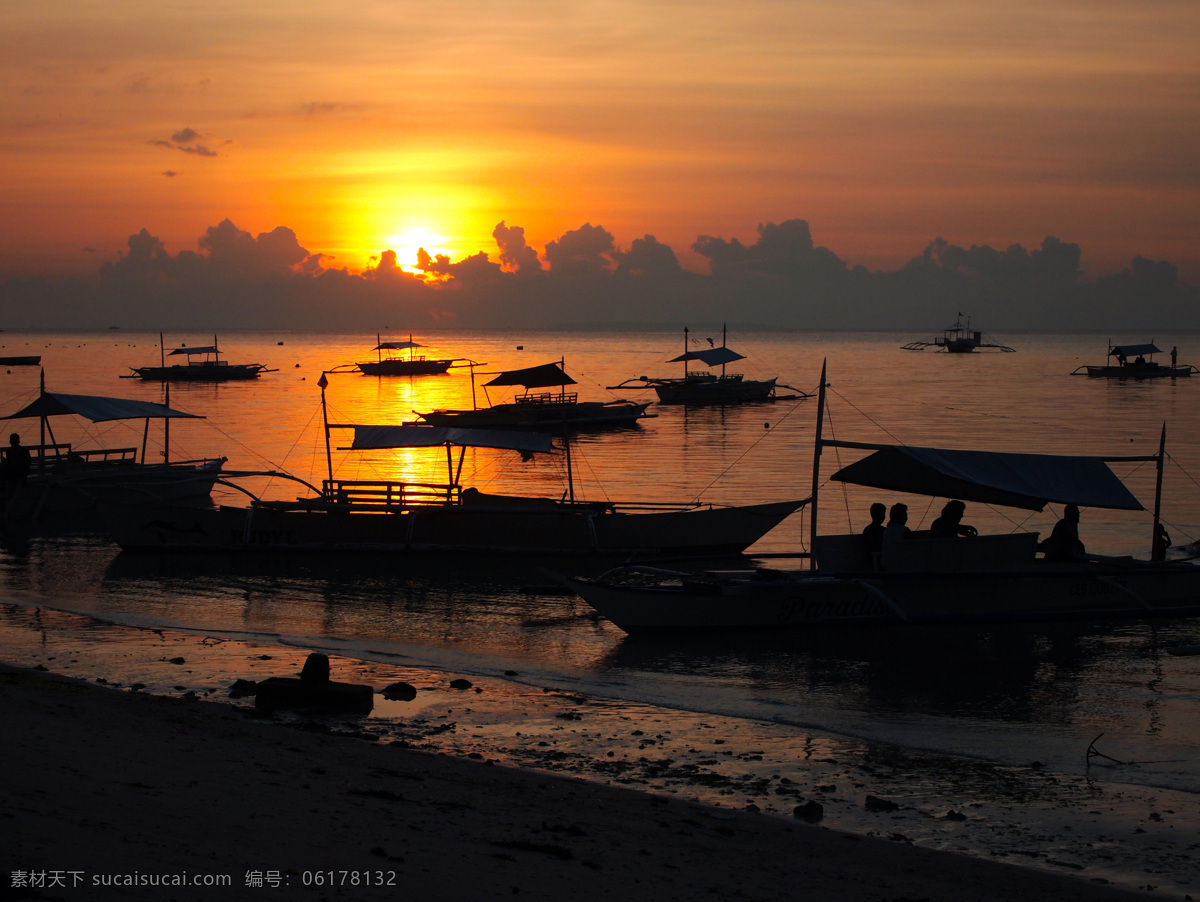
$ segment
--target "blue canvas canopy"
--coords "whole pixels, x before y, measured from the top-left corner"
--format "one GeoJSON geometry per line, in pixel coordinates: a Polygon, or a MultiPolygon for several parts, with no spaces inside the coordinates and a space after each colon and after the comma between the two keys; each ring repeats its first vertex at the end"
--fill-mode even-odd
{"type": "Polygon", "coordinates": [[[1145,356],[1150,354],[1161,353],[1161,350],[1152,343],[1144,344],[1126,344],[1113,346],[1110,351],[1110,356],[1115,356],[1122,354],[1127,357],[1145,356]]]}
{"type": "Polygon", "coordinates": [[[78,415],[95,423],[122,419],[169,418],[203,418],[202,416],[183,412],[158,403],[129,399],[43,392],[33,402],[15,413],[0,418],[5,419],[39,418],[62,415],[78,415]]]}
{"type": "Polygon", "coordinates": [[[1050,502],[1083,506],[1127,510],[1145,509],[1100,458],[1000,452],[952,450],[903,446],[887,446],[835,473],[831,478],[838,481],[892,491],[949,498],[1040,511],[1050,502]]]}
{"type": "Polygon", "coordinates": [[[485,387],[498,386],[512,386],[517,385],[527,388],[570,385],[575,384],[575,380],[566,374],[557,362],[532,367],[502,372],[489,382],[485,383],[485,387]]]}
{"type": "Polygon", "coordinates": [[[669,362],[678,362],[698,360],[709,366],[723,365],[737,360],[744,359],[744,355],[739,354],[724,346],[696,351],[689,351],[682,355],[672,358],[669,362]]]}
{"type": "Polygon", "coordinates": [[[535,432],[445,427],[408,423],[395,425],[354,425],[354,438],[349,450],[377,450],[381,449],[433,447],[444,445],[492,448],[525,452],[550,452],[552,445],[552,436],[535,432]]]}

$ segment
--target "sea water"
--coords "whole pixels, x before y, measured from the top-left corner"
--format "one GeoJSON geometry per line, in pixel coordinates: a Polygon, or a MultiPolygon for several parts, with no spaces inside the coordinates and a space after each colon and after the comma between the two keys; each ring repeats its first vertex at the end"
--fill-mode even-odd
{"type": "MultiPolygon", "coordinates": [[[[482,556],[298,556],[130,555],[100,537],[57,537],[10,545],[0,555],[0,653],[5,660],[168,693],[199,685],[216,697],[235,678],[273,675],[292,652],[324,651],[379,687],[393,677],[423,683],[422,707],[382,704],[376,713],[395,730],[419,720],[457,726],[422,739],[523,766],[563,768],[590,779],[618,780],[788,816],[798,798],[821,798],[831,825],[888,835],[897,832],[862,813],[867,793],[908,799],[905,837],[982,854],[1032,855],[1051,868],[1065,856],[1118,881],[1186,890],[1195,875],[1185,852],[1198,827],[1200,657],[1181,653],[1200,641],[1200,621],[872,630],[642,640],[624,635],[577,598],[529,592],[547,581],[540,566],[595,576],[602,564],[585,558],[552,561],[482,556]],[[1078,848],[1054,850],[1008,822],[1065,810],[1096,822],[1078,848]],[[1151,862],[1150,840],[1170,849],[1150,877],[1095,850],[1137,831],[1143,845],[1121,850],[1151,862]],[[443,691],[432,674],[465,677],[487,691],[465,698],[443,691]],[[164,635],[187,646],[188,676],[168,666],[164,635]]],[[[1200,537],[1200,378],[1120,382],[1071,374],[1084,364],[1103,362],[1108,338],[1094,335],[1004,335],[1015,351],[953,355],[900,349],[919,334],[763,332],[731,333],[728,344],[747,358],[728,368],[751,378],[779,378],[784,401],[730,408],[690,409],[650,404],[651,417],[634,428],[577,436],[570,452],[523,461],[515,454],[468,450],[460,482],[488,491],[564,495],[600,500],[744,503],[808,497],[812,490],[814,399],[823,363],[829,388],[825,438],[981,449],[1135,457],[1154,454],[1167,426],[1162,519],[1177,546],[1200,537]]],[[[447,375],[409,378],[332,373],[322,394],[321,372],[372,356],[376,336],[237,332],[219,336],[224,358],[271,368],[257,381],[163,386],[120,377],[159,358],[158,334],[5,334],[4,353],[42,354],[46,390],[158,400],[205,418],[171,423],[169,459],[227,456],[227,470],[284,471],[317,486],[331,465],[338,477],[444,481],[448,461],[441,451],[346,452],[350,434],[334,429],[328,447],[321,424],[400,422],[422,411],[508,401],[510,390],[483,387],[499,371],[561,360],[582,400],[655,397],[648,388],[608,389],[630,378],[681,375],[682,333],[434,333],[415,336],[427,355],[459,359],[447,375]]],[[[859,531],[873,501],[908,501],[911,527],[928,527],[942,502],[842,486],[828,477],[856,453],[827,448],[818,477],[820,532],[859,531]]],[[[1085,510],[1080,532],[1090,552],[1147,555],[1153,525],[1149,514],[1085,510]]],[[[135,447],[163,455],[162,434],[154,424],[83,424],[57,417],[55,440],[135,447]]],[[[1030,513],[969,504],[965,521],[985,531],[1050,530],[1060,510],[1030,513]]],[[[12,413],[37,394],[40,370],[13,367],[0,375],[0,413],[12,413]]],[[[767,535],[753,550],[775,554],[807,549],[810,522],[806,508],[767,535]]],[[[1133,460],[1112,465],[1148,509],[1154,504],[1155,465],[1133,460]]],[[[265,498],[307,494],[297,482],[259,476],[250,483],[265,498]]],[[[1158,338],[1164,350],[1178,344],[1181,363],[1200,358],[1200,335],[1158,338]]],[[[28,445],[40,440],[37,421],[12,421],[28,445]]],[[[209,344],[212,335],[166,336],[166,345],[209,344]]]]}

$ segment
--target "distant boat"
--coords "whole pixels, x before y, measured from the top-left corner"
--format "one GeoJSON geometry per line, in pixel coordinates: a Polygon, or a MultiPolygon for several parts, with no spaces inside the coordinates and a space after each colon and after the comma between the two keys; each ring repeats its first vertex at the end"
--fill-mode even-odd
{"type": "MultiPolygon", "coordinates": [[[[746,358],[726,346],[726,329],[722,329],[722,345],[694,351],[689,346],[689,329],[684,329],[684,353],[667,362],[685,364],[683,377],[636,377],[614,386],[609,386],[610,390],[649,387],[654,389],[660,403],[690,406],[719,406],[782,400],[777,394],[777,377],[766,380],[748,380],[740,373],[728,373],[725,365],[746,358]],[[721,366],[720,374],[715,374],[706,370],[689,370],[687,364],[692,361],[698,361],[709,367],[721,366]]],[[[810,395],[788,386],[782,386],[798,393],[788,399],[804,398],[810,395]]]]}
{"type": "Polygon", "coordinates": [[[173,419],[203,419],[199,415],[187,413],[162,404],[131,399],[46,392],[43,378],[37,399],[1,420],[35,419],[39,420],[40,443],[25,446],[30,453],[30,471],[23,481],[0,485],[0,505],[5,533],[27,533],[37,530],[45,520],[68,518],[72,529],[86,529],[100,504],[115,496],[142,496],[162,500],[193,503],[207,498],[227,458],[175,461],[147,462],[146,436],[151,419],[164,421],[164,456],[169,452],[168,422],[173,419]],[[136,447],[81,447],[55,441],[51,417],[76,416],[97,424],[118,420],[146,420],[141,451],[136,447]]]}
{"type": "Polygon", "coordinates": [[[736,553],[746,549],[801,506],[803,501],[783,501],[724,507],[696,503],[576,501],[570,478],[570,446],[566,443],[568,483],[562,498],[486,494],[459,483],[466,448],[489,448],[529,455],[552,451],[552,436],[541,432],[439,427],[422,424],[326,424],[327,449],[331,430],[352,430],[350,450],[421,449],[444,453],[448,476],[444,483],[336,479],[329,456],[329,476],[312,496],[294,501],[251,500],[250,505],[193,509],[134,497],[103,509],[111,536],[125,550],[243,551],[268,553],[347,552],[417,553],[434,552],[631,555],[736,553]]]}
{"type": "Polygon", "coordinates": [[[425,346],[412,340],[411,335],[407,341],[382,341],[377,334],[377,346],[373,349],[377,354],[377,359],[373,361],[360,361],[346,367],[350,370],[373,376],[411,376],[443,374],[456,362],[457,358],[428,358],[423,355],[415,355],[414,350],[425,346]],[[408,351],[407,355],[398,352],[408,351]]]}
{"type": "Polygon", "coordinates": [[[640,419],[654,415],[645,413],[650,402],[640,403],[625,400],[605,401],[580,401],[576,392],[566,392],[565,386],[577,384],[565,371],[561,360],[553,363],[496,373],[495,378],[484,384],[485,394],[488,387],[522,387],[526,391],[515,396],[513,401],[465,410],[440,409],[416,415],[429,425],[475,428],[538,429],[549,433],[634,426],[640,419]],[[530,391],[537,388],[555,388],[559,391],[530,391]]]}
{"type": "Polygon", "coordinates": [[[209,381],[213,382],[256,379],[261,373],[274,371],[259,363],[233,364],[221,359],[216,337],[210,346],[183,347],[177,348],[166,354],[160,333],[160,365],[131,368],[131,373],[123,378],[138,378],[148,381],[209,381]],[[186,363],[168,365],[164,357],[186,355],[186,363]]]}
{"type": "Polygon", "coordinates": [[[1194,365],[1177,364],[1177,351],[1174,347],[1171,352],[1171,364],[1161,364],[1153,360],[1153,354],[1164,353],[1152,343],[1109,345],[1108,357],[1116,360],[1116,364],[1088,365],[1080,366],[1071,375],[1086,375],[1092,377],[1103,377],[1140,380],[1150,378],[1173,377],[1188,377],[1199,371],[1194,365]]]}
{"type": "Polygon", "coordinates": [[[34,366],[39,365],[41,360],[40,356],[5,356],[0,358],[0,366],[34,366]]]}
{"type": "Polygon", "coordinates": [[[1014,348],[998,343],[985,342],[982,332],[971,329],[970,318],[964,326],[961,312],[955,323],[943,330],[943,334],[928,341],[913,341],[901,347],[907,350],[923,350],[930,349],[952,353],[971,353],[978,349],[994,349],[1006,352],[1015,352],[1014,348]]]}

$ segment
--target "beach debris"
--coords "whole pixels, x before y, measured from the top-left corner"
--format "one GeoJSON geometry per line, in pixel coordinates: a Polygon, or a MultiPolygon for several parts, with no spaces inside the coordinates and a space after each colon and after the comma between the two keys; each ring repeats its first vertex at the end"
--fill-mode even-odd
{"type": "Polygon", "coordinates": [[[229,697],[235,699],[255,696],[257,692],[257,681],[243,679],[239,678],[231,686],[229,692],[229,697]]]}
{"type": "Polygon", "coordinates": [[[313,653],[307,657],[299,678],[272,677],[261,681],[257,685],[255,709],[260,714],[270,714],[279,709],[288,709],[341,714],[367,714],[373,709],[374,688],[369,685],[334,682],[329,679],[329,660],[325,654],[313,653]]]}
{"type": "Polygon", "coordinates": [[[472,688],[472,683],[468,680],[460,678],[451,681],[449,684],[450,688],[460,690],[464,690],[472,688]]]}
{"type": "Polygon", "coordinates": [[[1125,763],[1100,752],[1095,747],[1096,742],[1105,734],[1101,733],[1089,744],[1086,755],[1086,766],[1090,767],[1092,759],[1096,757],[1105,759],[1118,765],[1122,765],[1125,763]]]}
{"type": "Polygon", "coordinates": [[[824,811],[822,804],[811,800],[803,804],[797,805],[793,810],[793,816],[806,822],[811,823],[819,823],[823,818],[824,811]]]}
{"type": "Polygon", "coordinates": [[[864,807],[867,811],[876,812],[891,812],[899,810],[900,806],[896,802],[878,797],[873,795],[867,795],[864,803],[864,807]]]}
{"type": "Polygon", "coordinates": [[[417,694],[416,688],[409,684],[401,681],[397,681],[382,689],[380,694],[385,698],[389,700],[410,701],[416,698],[417,694]]]}

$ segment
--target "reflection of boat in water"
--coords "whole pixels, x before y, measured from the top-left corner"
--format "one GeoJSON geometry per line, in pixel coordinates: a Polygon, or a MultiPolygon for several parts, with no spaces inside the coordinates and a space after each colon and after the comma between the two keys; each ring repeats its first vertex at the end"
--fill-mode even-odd
{"type": "Polygon", "coordinates": [[[1108,355],[1116,363],[1099,365],[1084,365],[1073,371],[1072,375],[1085,374],[1090,377],[1103,377],[1140,380],[1151,378],[1174,377],[1188,377],[1199,371],[1194,365],[1177,364],[1177,351],[1174,347],[1171,352],[1171,364],[1161,364],[1153,360],[1153,355],[1163,352],[1151,342],[1143,344],[1110,345],[1108,355]]]}
{"type": "Polygon", "coordinates": [[[180,382],[205,381],[214,382],[256,379],[261,373],[274,371],[259,363],[233,364],[221,359],[215,335],[212,345],[191,347],[184,346],[165,353],[160,334],[160,365],[131,368],[131,374],[122,378],[138,378],[149,381],[175,381],[180,382]],[[182,364],[166,364],[166,357],[186,356],[186,362],[182,364]]]}
{"type": "Polygon", "coordinates": [[[207,498],[227,458],[169,461],[169,421],[178,418],[195,419],[203,418],[162,404],[129,399],[45,392],[44,375],[37,398],[23,408],[0,419],[12,420],[37,418],[40,422],[40,444],[27,446],[31,458],[28,476],[20,482],[7,482],[2,489],[6,528],[17,531],[35,528],[51,517],[70,517],[70,528],[78,529],[90,526],[85,515],[94,514],[96,506],[117,496],[140,495],[177,502],[196,502],[207,498]],[[82,447],[55,441],[50,418],[58,416],[76,416],[97,424],[120,420],[145,420],[141,451],[136,447],[82,447]],[[148,427],[150,419],[164,420],[164,461],[147,462],[148,427]]]}
{"type": "Polygon", "coordinates": [[[1144,509],[1108,467],[1108,461],[1154,461],[1158,467],[1153,536],[1161,535],[1158,514],[1166,429],[1156,456],[1098,458],[951,450],[822,440],[825,382],[823,371],[818,408],[811,517],[810,570],[757,570],[664,574],[671,582],[646,585],[646,575],[618,569],[595,580],[557,578],[625,631],[840,626],[874,624],[965,623],[1093,618],[1097,619],[1200,615],[1200,567],[1189,561],[1164,561],[1165,546],[1156,539],[1149,560],[1091,557],[1059,563],[1038,559],[1038,533],[1022,532],[966,538],[931,538],[922,533],[892,544],[880,554],[869,556],[860,534],[819,536],[816,527],[817,486],[823,446],[874,451],[871,455],[837,471],[834,480],[893,491],[966,500],[1037,511],[1050,502],[1119,510],[1144,509]]]}
{"type": "Polygon", "coordinates": [[[998,343],[985,342],[982,332],[971,329],[969,317],[965,326],[962,322],[960,313],[954,325],[944,328],[942,336],[935,336],[931,341],[914,341],[902,346],[905,350],[923,350],[930,349],[952,353],[971,353],[978,349],[994,349],[1006,352],[1015,352],[1014,348],[998,343]]]}
{"type": "MultiPolygon", "coordinates": [[[[692,351],[689,344],[689,329],[684,329],[685,353],[667,362],[684,364],[684,376],[675,378],[640,376],[609,388],[618,389],[653,387],[660,403],[693,406],[733,405],[785,399],[777,395],[778,377],[765,380],[747,380],[742,373],[727,373],[726,365],[745,357],[727,347],[724,326],[721,346],[716,346],[709,338],[710,347],[692,351]],[[698,361],[709,367],[721,366],[719,375],[705,370],[689,370],[687,364],[692,361],[698,361]]],[[[797,393],[786,398],[793,399],[809,397],[806,393],[784,386],[797,393]]]]}
{"type": "Polygon", "coordinates": [[[455,362],[456,358],[432,358],[415,354],[415,349],[426,347],[412,339],[396,341],[383,341],[377,334],[377,346],[373,349],[377,355],[377,359],[373,361],[361,361],[346,365],[347,370],[373,376],[415,376],[444,374],[455,362]]]}
{"type": "Polygon", "coordinates": [[[524,392],[515,396],[513,401],[465,410],[442,409],[416,414],[429,425],[492,429],[534,429],[550,432],[589,430],[633,426],[642,418],[653,416],[645,412],[648,404],[623,400],[609,401],[579,401],[577,392],[567,392],[564,386],[577,384],[566,372],[561,361],[532,367],[500,372],[483,386],[485,390],[490,387],[523,387],[524,392]],[[558,388],[558,391],[530,391],[541,388],[558,388]]]}
{"type": "Polygon", "coordinates": [[[426,424],[376,425],[326,423],[327,443],[331,430],[352,430],[353,438],[348,450],[363,451],[409,448],[443,449],[449,474],[445,483],[334,479],[330,457],[330,474],[313,496],[293,501],[252,500],[248,506],[222,506],[206,510],[185,509],[157,503],[131,503],[106,507],[106,517],[112,537],[125,549],[383,552],[513,552],[642,555],[742,552],[804,503],[793,501],[723,507],[696,503],[592,502],[576,500],[570,483],[565,499],[486,494],[458,482],[467,447],[516,451],[525,456],[552,450],[552,438],[542,433],[438,427],[426,424]]]}

